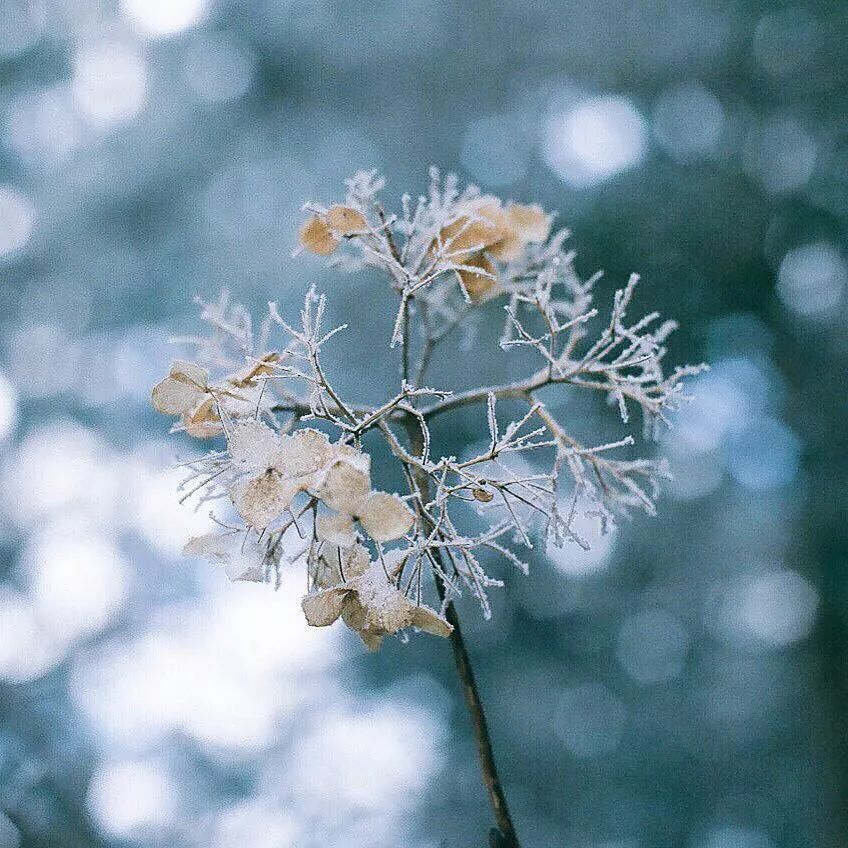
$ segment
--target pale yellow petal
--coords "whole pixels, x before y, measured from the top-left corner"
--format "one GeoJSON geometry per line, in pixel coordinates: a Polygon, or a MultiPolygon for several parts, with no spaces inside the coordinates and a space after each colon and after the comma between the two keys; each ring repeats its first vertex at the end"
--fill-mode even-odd
{"type": "Polygon", "coordinates": [[[359,210],[346,206],[337,204],[330,207],[326,214],[326,220],[331,230],[343,236],[351,236],[367,229],[367,223],[363,214],[359,210]]]}
{"type": "Polygon", "coordinates": [[[299,236],[300,243],[308,250],[313,253],[324,256],[331,254],[339,244],[339,240],[335,237],[326,221],[317,215],[309,218],[301,228],[299,236]]]}
{"type": "Polygon", "coordinates": [[[341,614],[348,591],[344,586],[326,589],[304,596],[301,603],[304,614],[309,625],[317,627],[328,626],[335,622],[341,614]]]}
{"type": "Polygon", "coordinates": [[[362,525],[371,538],[379,542],[385,542],[403,537],[413,525],[414,517],[412,512],[407,505],[400,500],[398,496],[383,492],[373,492],[367,499],[359,516],[362,525]]]}

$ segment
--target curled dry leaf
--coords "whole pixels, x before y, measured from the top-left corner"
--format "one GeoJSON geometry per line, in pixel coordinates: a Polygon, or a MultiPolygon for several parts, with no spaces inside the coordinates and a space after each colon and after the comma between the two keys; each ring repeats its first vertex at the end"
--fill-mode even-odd
{"type": "Polygon", "coordinates": [[[233,386],[243,388],[251,385],[257,382],[260,378],[265,377],[273,376],[275,372],[275,367],[281,360],[281,355],[276,352],[270,352],[265,354],[257,361],[249,364],[243,369],[227,378],[233,386]]]}
{"type": "Polygon", "coordinates": [[[313,215],[302,225],[299,236],[299,241],[304,248],[317,255],[326,256],[334,252],[339,243],[339,241],[331,230],[327,222],[319,216],[313,215]]]}
{"type": "Polygon", "coordinates": [[[467,203],[462,213],[454,220],[441,229],[440,238],[447,254],[459,262],[465,263],[468,256],[497,243],[507,234],[504,216],[500,200],[493,196],[485,195],[467,203]]]}

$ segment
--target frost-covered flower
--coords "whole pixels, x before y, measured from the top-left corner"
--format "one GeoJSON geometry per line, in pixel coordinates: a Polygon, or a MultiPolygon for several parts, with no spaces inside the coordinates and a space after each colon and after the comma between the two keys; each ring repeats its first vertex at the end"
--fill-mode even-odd
{"type": "Polygon", "coordinates": [[[312,216],[305,222],[300,231],[299,238],[301,246],[318,255],[328,255],[335,251],[342,238],[349,238],[366,230],[368,226],[365,216],[358,210],[349,206],[335,204],[326,211],[312,216]]]}
{"type": "Polygon", "coordinates": [[[347,568],[344,575],[337,584],[312,592],[303,598],[302,605],[308,624],[319,627],[332,624],[341,617],[348,627],[358,633],[369,650],[378,650],[385,636],[411,626],[435,635],[448,637],[454,628],[430,606],[414,604],[390,578],[385,564],[379,561],[370,562],[364,549],[359,547],[352,556],[348,551],[340,554],[346,558],[347,568]]]}

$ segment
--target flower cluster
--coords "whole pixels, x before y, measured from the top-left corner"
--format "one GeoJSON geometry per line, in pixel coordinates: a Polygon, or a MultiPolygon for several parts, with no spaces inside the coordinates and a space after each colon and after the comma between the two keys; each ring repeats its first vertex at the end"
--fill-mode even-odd
{"type": "Polygon", "coordinates": [[[585,445],[569,434],[549,405],[563,390],[596,391],[606,395],[628,424],[633,406],[641,410],[645,435],[652,436],[683,397],[682,380],[699,367],[664,372],[665,340],[675,326],[652,313],[631,322],[628,317],[638,279],[635,275],[615,295],[609,317],[593,335],[595,275],[585,281],[576,274],[565,230],[552,232],[553,215],[539,208],[483,194],[433,170],[427,196],[402,198],[400,214],[387,214],[379,197],[384,182],[371,171],[348,179],[345,199],[326,207],[308,203],[298,248],[326,258],[339,269],[372,268],[384,275],[398,302],[388,348],[399,348],[400,386],[382,404],[366,405],[343,398],[328,378],[322,351],[341,327],[324,331],[325,297],[309,289],[298,324],[286,322],[273,302],[256,338],[249,315],[224,297],[217,305],[200,304],[211,334],[182,340],[195,346],[197,363],[177,362],[153,391],[154,407],[179,419],[175,428],[197,437],[224,436],[226,448],[189,463],[184,495],[203,503],[224,498],[238,518],[219,532],[191,540],[185,551],[221,562],[231,579],[281,582],[283,567],[305,561],[308,581],[303,607],[308,623],[322,627],[341,619],[373,650],[385,637],[410,627],[447,637],[452,629],[445,616],[452,599],[468,591],[489,615],[487,590],[502,583],[487,572],[494,555],[526,573],[527,566],[515,551],[542,543],[587,545],[572,526],[578,511],[597,517],[603,528],[634,507],[652,513],[665,466],[649,458],[616,456],[636,443],[633,435],[605,444],[585,445]],[[433,350],[448,343],[468,316],[500,298],[504,309],[503,350],[530,349],[538,358],[537,369],[516,379],[459,392],[426,386],[433,350]],[[460,459],[434,451],[429,425],[435,418],[472,405],[480,405],[488,442],[483,450],[460,459]],[[362,440],[382,437],[409,484],[404,497],[372,488],[370,456],[362,440]],[[461,529],[470,508],[478,513],[484,528],[474,534],[461,529]],[[519,415],[503,426],[501,404],[524,406],[519,415]],[[442,609],[425,604],[431,572],[442,609]],[[269,341],[273,330],[283,333],[277,345],[269,341]]]}

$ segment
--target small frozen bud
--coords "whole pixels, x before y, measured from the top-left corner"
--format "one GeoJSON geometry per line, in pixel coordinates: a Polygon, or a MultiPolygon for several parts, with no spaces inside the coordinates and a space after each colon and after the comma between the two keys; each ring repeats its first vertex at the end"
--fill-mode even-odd
{"type": "Polygon", "coordinates": [[[359,211],[351,207],[336,204],[330,207],[326,214],[326,222],[334,233],[349,237],[367,230],[367,222],[364,215],[359,211]]]}
{"type": "Polygon", "coordinates": [[[154,408],[161,413],[173,415],[184,415],[192,413],[205,399],[208,393],[208,371],[190,362],[177,361],[172,364],[168,375],[153,388],[151,397],[154,408]]]}
{"type": "Polygon", "coordinates": [[[484,503],[490,503],[495,495],[486,489],[477,487],[472,490],[473,497],[478,501],[484,503]]]}
{"type": "Polygon", "coordinates": [[[377,542],[385,542],[400,538],[406,534],[412,526],[414,519],[412,511],[397,496],[383,492],[373,492],[367,499],[359,517],[364,528],[370,537],[377,542]]]}
{"type": "Polygon", "coordinates": [[[478,254],[463,261],[463,264],[472,268],[479,268],[481,272],[462,269],[456,271],[462,285],[472,300],[479,300],[498,286],[496,270],[490,260],[483,254],[478,254]]]}
{"type": "Polygon", "coordinates": [[[301,228],[299,238],[301,245],[312,253],[323,256],[331,255],[339,243],[325,220],[315,214],[307,220],[301,228]]]}

